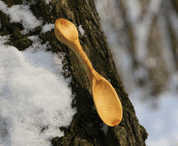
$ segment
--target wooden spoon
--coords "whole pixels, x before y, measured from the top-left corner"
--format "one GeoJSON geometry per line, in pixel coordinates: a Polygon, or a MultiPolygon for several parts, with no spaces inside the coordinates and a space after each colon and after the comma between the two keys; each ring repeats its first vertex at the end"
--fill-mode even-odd
{"type": "Polygon", "coordinates": [[[122,106],[118,96],[116,92],[110,83],[103,77],[98,73],[96,72],[87,56],[83,50],[81,46],[79,41],[77,28],[76,28],[74,24],[67,20],[62,18],[60,18],[56,20],[54,30],[57,39],[66,45],[73,50],[79,59],[82,64],[89,79],[91,85],[94,103],[97,111],[100,117],[103,121],[103,122],[109,126],[115,126],[119,124],[121,122],[122,118],[122,106]]]}

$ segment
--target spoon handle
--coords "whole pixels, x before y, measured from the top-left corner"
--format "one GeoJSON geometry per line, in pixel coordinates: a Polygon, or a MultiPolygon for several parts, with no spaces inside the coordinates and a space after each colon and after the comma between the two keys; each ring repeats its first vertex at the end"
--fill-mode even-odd
{"type": "Polygon", "coordinates": [[[74,45],[70,46],[73,48],[71,48],[79,59],[79,60],[81,63],[84,69],[88,76],[90,83],[92,83],[92,73],[94,72],[94,68],[93,68],[92,64],[86,54],[83,50],[79,41],[79,39],[75,40],[72,44],[74,45]]]}

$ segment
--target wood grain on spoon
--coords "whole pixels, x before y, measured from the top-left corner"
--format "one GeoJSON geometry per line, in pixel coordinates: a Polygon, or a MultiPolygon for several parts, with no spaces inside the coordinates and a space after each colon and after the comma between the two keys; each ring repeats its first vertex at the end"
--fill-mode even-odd
{"type": "Polygon", "coordinates": [[[121,121],[122,117],[122,106],[118,96],[116,92],[110,83],[104,78],[96,72],[95,73],[96,78],[94,77],[93,79],[92,92],[95,105],[97,109],[97,111],[102,120],[109,126],[114,126],[118,125],[121,121]],[[97,77],[97,81],[96,79],[97,77]]]}
{"type": "Polygon", "coordinates": [[[90,61],[85,53],[82,48],[79,41],[78,36],[78,32],[74,24],[67,20],[62,18],[60,18],[56,20],[54,29],[57,39],[66,45],[73,50],[76,55],[82,64],[89,79],[90,83],[92,82],[91,72],[94,69],[90,61]]]}
{"type": "Polygon", "coordinates": [[[118,96],[116,92],[112,86],[107,80],[94,70],[94,69],[90,61],[85,53],[82,48],[79,41],[77,28],[76,28],[74,24],[67,20],[62,18],[60,18],[56,20],[54,29],[57,39],[66,45],[73,50],[79,59],[82,64],[89,79],[91,85],[94,103],[98,113],[101,119],[109,126],[114,126],[118,125],[121,121],[122,117],[122,106],[118,96]]]}

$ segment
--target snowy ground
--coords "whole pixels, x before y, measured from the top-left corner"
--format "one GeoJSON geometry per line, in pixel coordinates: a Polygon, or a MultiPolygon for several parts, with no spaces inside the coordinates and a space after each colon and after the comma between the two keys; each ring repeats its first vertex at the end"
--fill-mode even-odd
{"type": "Polygon", "coordinates": [[[176,95],[169,92],[166,92],[159,96],[155,102],[153,103],[150,96],[150,101],[146,100],[141,100],[141,98],[139,92],[135,93],[131,93],[130,96],[131,102],[133,103],[136,113],[137,116],[141,125],[143,125],[146,129],[149,135],[148,134],[148,138],[145,143],[149,146],[178,146],[178,129],[177,125],[178,121],[178,109],[177,104],[178,106],[178,98],[176,95]]]}

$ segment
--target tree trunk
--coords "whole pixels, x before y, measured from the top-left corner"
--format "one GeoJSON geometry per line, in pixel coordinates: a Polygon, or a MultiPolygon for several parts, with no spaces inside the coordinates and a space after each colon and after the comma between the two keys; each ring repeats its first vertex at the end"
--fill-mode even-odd
{"type": "MultiPolygon", "coordinates": [[[[41,27],[36,27],[33,31],[23,34],[19,31],[23,30],[23,25],[20,23],[11,23],[8,16],[1,11],[0,12],[1,27],[0,31],[1,35],[10,35],[10,39],[9,44],[14,46],[20,50],[24,50],[33,44],[27,37],[35,35],[39,35],[42,44],[49,41],[49,47],[48,51],[52,51],[54,53],[66,53],[63,63],[63,75],[67,78],[72,77],[71,85],[72,91],[75,96],[72,106],[77,108],[77,112],[74,116],[70,126],[60,128],[66,135],[62,137],[54,137],[51,142],[55,146],[94,146],[144,146],[147,137],[147,133],[143,126],[140,125],[136,116],[133,105],[131,103],[119,77],[110,51],[108,47],[104,33],[99,22],[100,20],[93,0],[52,0],[48,3],[43,0],[27,0],[25,4],[30,4],[30,9],[37,19],[43,20],[43,26],[47,23],[55,23],[56,18],[66,18],[77,26],[82,25],[84,32],[84,36],[79,31],[80,42],[84,50],[91,61],[95,70],[109,81],[115,89],[120,98],[123,108],[123,118],[120,124],[114,127],[108,127],[106,136],[101,128],[103,127],[103,122],[99,117],[94,107],[89,81],[83,68],[74,53],[66,46],[57,40],[54,34],[54,30],[45,33],[41,33],[41,27]]],[[[22,0],[2,0],[10,7],[13,5],[22,4],[22,0]]]]}

